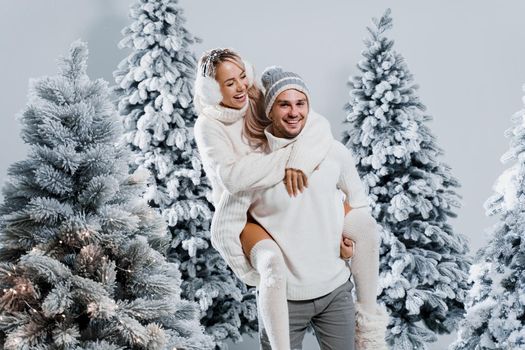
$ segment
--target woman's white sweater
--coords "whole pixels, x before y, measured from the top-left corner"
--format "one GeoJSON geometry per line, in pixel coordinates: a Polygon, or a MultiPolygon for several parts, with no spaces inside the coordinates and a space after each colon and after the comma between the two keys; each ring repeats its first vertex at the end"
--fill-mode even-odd
{"type": "Polygon", "coordinates": [[[249,103],[240,110],[236,110],[217,105],[213,106],[200,106],[200,114],[194,126],[194,134],[205,172],[211,183],[212,189],[212,201],[215,206],[219,203],[223,190],[232,194],[242,191],[248,191],[270,187],[283,181],[286,168],[298,169],[309,176],[326,156],[333,140],[329,123],[323,116],[311,111],[303,132],[289,146],[267,154],[260,151],[254,151],[242,134],[244,119],[249,103]]]}

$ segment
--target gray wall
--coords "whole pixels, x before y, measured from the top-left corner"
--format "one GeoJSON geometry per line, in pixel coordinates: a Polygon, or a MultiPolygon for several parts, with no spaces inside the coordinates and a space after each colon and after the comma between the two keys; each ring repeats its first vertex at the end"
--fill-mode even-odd
{"type": "MultiPolygon", "coordinates": [[[[487,241],[485,231],[495,220],[485,217],[482,204],[491,193],[492,184],[504,168],[498,160],[509,144],[502,134],[510,125],[509,117],[522,107],[522,85],[525,81],[525,34],[522,17],[525,10],[525,3],[517,0],[503,2],[455,1],[400,1],[393,3],[385,0],[369,1],[355,1],[269,0],[249,3],[245,1],[182,0],[190,31],[205,40],[195,48],[198,55],[205,49],[221,46],[234,47],[255,65],[259,73],[267,66],[277,64],[300,73],[310,85],[314,107],[330,119],[335,135],[340,135],[345,114],[342,109],[348,94],[346,83],[348,76],[358,73],[355,65],[363,48],[362,40],[372,17],[381,15],[388,5],[393,9],[394,28],[389,35],[396,40],[396,48],[404,55],[420,89],[419,94],[435,119],[430,125],[445,152],[444,159],[462,183],[463,206],[453,223],[457,231],[468,235],[473,251],[487,241]]],[[[56,57],[65,52],[73,40],[81,38],[89,42],[90,51],[89,72],[92,77],[103,77],[111,81],[112,72],[126,53],[116,48],[121,28],[128,23],[127,10],[130,0],[94,0],[16,1],[0,0],[3,15],[0,24],[0,61],[2,120],[0,131],[0,181],[4,182],[8,165],[24,157],[26,150],[19,137],[19,126],[15,118],[26,102],[28,79],[56,73],[56,57]]],[[[257,349],[256,341],[248,339],[231,349],[257,349]]],[[[444,349],[454,337],[444,336],[431,349],[444,349]]],[[[305,342],[305,349],[318,349],[311,335],[305,342]]]]}

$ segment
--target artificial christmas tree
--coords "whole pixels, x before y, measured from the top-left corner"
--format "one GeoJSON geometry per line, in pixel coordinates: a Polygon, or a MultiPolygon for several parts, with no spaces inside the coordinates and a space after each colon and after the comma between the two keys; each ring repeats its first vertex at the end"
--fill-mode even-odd
{"type": "Polygon", "coordinates": [[[154,177],[146,197],[151,205],[159,210],[167,222],[172,236],[171,246],[168,254],[169,260],[179,264],[183,278],[183,297],[199,302],[202,310],[202,322],[216,341],[218,347],[223,347],[225,339],[240,340],[242,333],[254,333],[257,329],[255,296],[234,275],[210,243],[210,226],[213,208],[210,202],[211,190],[202,168],[193,136],[193,127],[196,117],[192,102],[193,88],[196,70],[196,58],[190,49],[196,40],[184,27],[186,23],[177,0],[139,0],[131,8],[132,24],[125,28],[120,46],[131,49],[130,55],[122,61],[115,73],[118,110],[123,119],[126,139],[132,150],[137,156],[131,168],[142,167],[150,170],[154,177]]]}
{"type": "Polygon", "coordinates": [[[465,318],[461,324],[457,341],[450,348],[456,350],[507,349],[525,349],[525,152],[525,110],[521,110],[513,116],[512,120],[515,125],[506,131],[506,136],[510,137],[510,148],[501,159],[505,163],[512,161],[516,162],[500,176],[494,189],[496,193],[489,198],[485,204],[486,211],[489,216],[498,215],[499,221],[492,229],[489,243],[478,251],[475,264],[471,266],[470,277],[473,284],[467,298],[465,318]]]}
{"type": "Polygon", "coordinates": [[[121,128],[109,97],[107,83],[102,80],[91,81],[87,76],[87,46],[77,41],[71,47],[69,56],[61,60],[59,75],[36,80],[32,83],[30,101],[22,116],[22,137],[31,149],[28,158],[9,167],[9,180],[3,190],[4,202],[0,207],[0,340],[2,349],[211,349],[212,343],[200,324],[198,304],[180,298],[181,275],[176,264],[167,262],[163,254],[168,243],[166,225],[142,197],[148,176],[143,170],[128,174],[129,152],[124,144],[118,141],[121,137],[121,128]]]}
{"type": "Polygon", "coordinates": [[[393,50],[393,41],[383,35],[393,25],[389,10],[378,20],[374,19],[375,28],[368,28],[370,36],[365,42],[366,48],[362,53],[364,57],[358,64],[360,74],[350,79],[350,100],[346,107],[348,129],[343,136],[343,142],[354,152],[359,173],[368,189],[374,217],[382,228],[382,242],[380,252],[380,283],[379,300],[389,308],[390,318],[387,340],[392,349],[426,349],[425,343],[435,341],[437,333],[448,333],[452,331],[464,312],[464,299],[468,289],[467,274],[470,264],[466,242],[463,235],[456,233],[448,222],[450,217],[455,217],[454,209],[460,206],[455,189],[460,184],[451,176],[449,167],[437,159],[442,153],[426,123],[432,118],[423,113],[425,109],[416,94],[417,86],[413,85],[413,79],[401,55],[393,50]]]}

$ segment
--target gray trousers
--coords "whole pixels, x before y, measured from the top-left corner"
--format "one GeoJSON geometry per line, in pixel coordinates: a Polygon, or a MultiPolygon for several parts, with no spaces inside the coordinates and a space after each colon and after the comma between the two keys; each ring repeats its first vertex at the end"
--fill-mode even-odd
{"type": "MultiPolygon", "coordinates": [[[[315,299],[296,301],[288,301],[290,333],[291,350],[302,349],[302,343],[307,329],[310,324],[313,328],[321,350],[354,350],[355,336],[355,309],[351,292],[354,284],[348,281],[327,295],[315,299]]],[[[261,348],[263,350],[272,350],[265,329],[259,316],[259,333],[261,348]]]]}

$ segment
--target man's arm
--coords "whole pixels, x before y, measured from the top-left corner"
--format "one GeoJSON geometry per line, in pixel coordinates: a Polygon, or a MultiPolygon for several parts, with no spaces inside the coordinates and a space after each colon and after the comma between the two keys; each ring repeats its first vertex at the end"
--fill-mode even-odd
{"type": "Polygon", "coordinates": [[[195,124],[194,131],[196,143],[202,160],[210,169],[214,169],[219,179],[227,191],[233,194],[242,191],[259,189],[271,187],[283,181],[285,170],[291,151],[291,147],[287,147],[280,149],[268,154],[256,153],[255,152],[239,157],[235,154],[232,143],[226,134],[214,121],[208,120],[204,117],[200,117],[195,124]]]}
{"type": "MultiPolygon", "coordinates": [[[[344,218],[343,227],[343,236],[352,239],[356,245],[352,262],[350,266],[356,286],[356,309],[358,314],[369,313],[379,320],[387,320],[386,312],[377,307],[377,296],[379,273],[379,248],[381,240],[379,231],[379,227],[370,212],[367,195],[363,184],[359,177],[352,154],[347,148],[338,142],[337,150],[342,155],[340,159],[342,169],[339,184],[340,189],[346,194],[348,202],[352,208],[344,218]]],[[[384,325],[370,318],[359,316],[356,325],[356,332],[362,334],[380,334],[384,331],[387,321],[384,325]]]]}
{"type": "Polygon", "coordinates": [[[379,237],[376,220],[372,217],[367,194],[364,186],[360,178],[355,165],[355,161],[351,151],[339,142],[335,141],[334,146],[341,164],[341,172],[338,183],[338,187],[346,194],[346,200],[352,209],[345,215],[343,229],[343,234],[356,242],[358,246],[364,235],[369,236],[364,239],[371,240],[377,245],[379,244],[379,237]]]}
{"type": "Polygon", "coordinates": [[[346,196],[346,200],[353,211],[358,208],[364,208],[368,209],[369,207],[368,197],[364,186],[360,178],[356,167],[354,158],[350,150],[349,150],[343,145],[340,142],[334,141],[333,146],[337,155],[341,168],[341,173],[338,182],[338,186],[346,196]]]}

